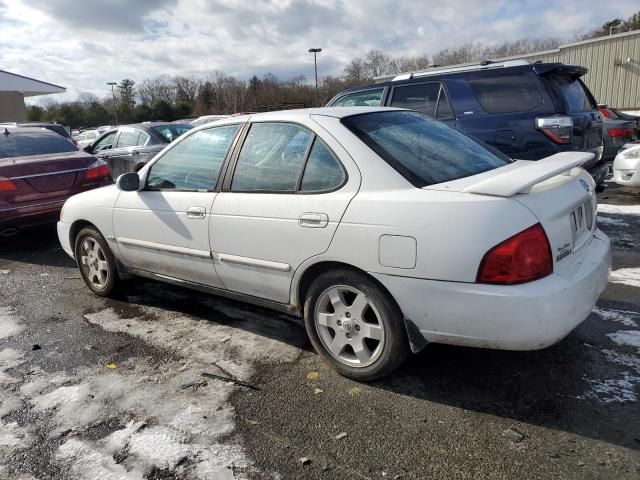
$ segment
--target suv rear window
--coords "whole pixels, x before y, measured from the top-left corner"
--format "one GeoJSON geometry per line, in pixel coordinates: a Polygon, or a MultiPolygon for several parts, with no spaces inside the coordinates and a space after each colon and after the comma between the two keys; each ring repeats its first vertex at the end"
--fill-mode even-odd
{"type": "Polygon", "coordinates": [[[578,78],[574,78],[568,75],[549,75],[548,77],[551,83],[564,99],[567,108],[569,113],[582,112],[593,110],[598,106],[593,105],[582,83],[578,78]]]}
{"type": "Polygon", "coordinates": [[[374,151],[415,186],[421,187],[466,177],[504,166],[511,161],[508,157],[489,149],[466,135],[420,113],[400,111],[377,112],[352,116],[343,119],[342,123],[374,151]]]}
{"type": "Polygon", "coordinates": [[[519,112],[531,110],[542,103],[543,98],[535,83],[534,79],[527,73],[487,76],[468,80],[469,85],[476,96],[483,109],[490,113],[496,113],[519,112]]]}
{"type": "Polygon", "coordinates": [[[76,147],[66,139],[60,135],[48,132],[46,133],[19,133],[9,130],[9,134],[0,133],[0,158],[7,158],[69,152],[77,151],[76,147]]]}

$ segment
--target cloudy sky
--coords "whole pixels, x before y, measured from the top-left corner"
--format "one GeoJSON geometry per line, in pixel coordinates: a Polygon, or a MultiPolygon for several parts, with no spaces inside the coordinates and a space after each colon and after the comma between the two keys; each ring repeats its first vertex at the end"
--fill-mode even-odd
{"type": "Polygon", "coordinates": [[[306,51],[311,47],[322,47],[319,59],[319,75],[338,74],[349,60],[376,48],[392,55],[432,54],[441,49],[472,41],[494,43],[526,37],[550,37],[571,38],[575,33],[599,26],[605,21],[617,17],[628,18],[639,6],[629,0],[566,0],[562,2],[531,0],[487,0],[481,1],[441,0],[128,0],[0,0],[0,68],[67,87],[68,93],[50,97],[59,101],[74,100],[82,91],[104,96],[107,82],[130,78],[138,81],[161,74],[202,75],[218,70],[242,79],[270,72],[285,80],[298,75],[313,79],[313,56],[306,51]]]}

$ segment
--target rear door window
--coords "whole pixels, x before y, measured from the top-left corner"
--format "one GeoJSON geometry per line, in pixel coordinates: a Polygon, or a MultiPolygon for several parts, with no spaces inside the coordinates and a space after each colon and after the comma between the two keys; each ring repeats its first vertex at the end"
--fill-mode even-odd
{"type": "Polygon", "coordinates": [[[598,107],[592,103],[590,97],[581,81],[577,78],[572,77],[568,75],[549,75],[548,77],[555,89],[561,96],[564,100],[566,106],[569,113],[583,112],[593,110],[598,107]]]}
{"type": "Polygon", "coordinates": [[[348,94],[336,100],[331,106],[335,107],[340,106],[380,106],[384,88],[375,89],[348,94]]]}
{"type": "Polygon", "coordinates": [[[426,83],[407,85],[394,88],[390,106],[394,107],[411,109],[419,111],[431,117],[435,117],[441,87],[439,82],[426,83]]]}
{"type": "Polygon", "coordinates": [[[126,129],[122,129],[118,138],[116,148],[122,148],[129,147],[137,145],[138,138],[140,133],[138,129],[127,128],[126,129]]]}
{"type": "Polygon", "coordinates": [[[527,73],[516,74],[484,76],[473,79],[469,79],[468,82],[477,99],[484,110],[490,113],[500,113],[521,112],[534,109],[542,103],[543,98],[533,78],[527,73]]]}
{"type": "Polygon", "coordinates": [[[77,151],[77,148],[65,138],[53,132],[39,133],[18,134],[8,130],[8,134],[0,132],[0,158],[7,158],[70,152],[77,151]]]}
{"type": "Polygon", "coordinates": [[[295,192],[304,164],[305,155],[312,137],[311,133],[303,127],[288,123],[254,123],[251,127],[239,155],[231,186],[231,191],[295,192]]]}
{"type": "Polygon", "coordinates": [[[300,190],[306,192],[317,192],[334,190],[343,184],[346,179],[346,174],[341,164],[327,146],[320,140],[317,136],[312,147],[305,167],[300,190]]]}

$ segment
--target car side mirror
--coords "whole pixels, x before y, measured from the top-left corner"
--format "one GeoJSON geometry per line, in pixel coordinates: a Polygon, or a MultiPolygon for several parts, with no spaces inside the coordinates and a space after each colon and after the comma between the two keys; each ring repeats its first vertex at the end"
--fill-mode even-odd
{"type": "Polygon", "coordinates": [[[129,172],[121,175],[117,178],[116,183],[117,188],[122,191],[135,191],[139,190],[140,184],[140,179],[137,173],[133,172],[129,172]]]}
{"type": "Polygon", "coordinates": [[[82,150],[88,153],[92,153],[92,148],[91,144],[90,144],[83,146],[82,150]]]}

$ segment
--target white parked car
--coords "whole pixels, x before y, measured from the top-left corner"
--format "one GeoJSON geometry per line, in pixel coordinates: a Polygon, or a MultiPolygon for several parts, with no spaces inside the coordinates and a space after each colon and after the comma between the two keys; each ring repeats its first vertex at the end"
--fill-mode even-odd
{"type": "Polygon", "coordinates": [[[119,177],[116,185],[77,195],[66,201],[57,230],[63,249],[77,260],[85,284],[98,295],[109,296],[127,275],[135,274],[251,302],[304,317],[312,346],[342,374],[364,381],[382,377],[400,364],[411,350],[418,351],[428,342],[516,350],[540,349],[559,341],[588,316],[607,283],[611,263],[609,239],[596,226],[594,180],[579,166],[592,157],[589,153],[564,152],[539,161],[512,161],[457,131],[416,112],[375,107],[331,108],[263,113],[231,118],[191,130],[165,149],[139,171],[119,177]]]}
{"type": "Polygon", "coordinates": [[[98,130],[92,129],[94,130],[86,130],[79,133],[75,138],[78,148],[81,149],[88,145],[92,144],[101,134],[98,130]]]}
{"type": "Polygon", "coordinates": [[[635,187],[640,187],[640,144],[629,143],[624,146],[616,156],[613,163],[613,179],[615,183],[626,186],[635,187]]]}

